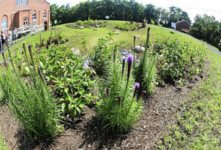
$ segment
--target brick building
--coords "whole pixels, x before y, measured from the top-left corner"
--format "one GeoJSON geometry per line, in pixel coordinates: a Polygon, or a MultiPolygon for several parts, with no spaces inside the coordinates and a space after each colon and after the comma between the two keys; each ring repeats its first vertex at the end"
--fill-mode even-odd
{"type": "Polygon", "coordinates": [[[171,23],[171,27],[177,30],[188,33],[190,32],[191,25],[190,24],[188,21],[184,20],[185,21],[180,21],[176,23],[171,23]]]}
{"type": "Polygon", "coordinates": [[[42,27],[46,29],[50,28],[49,27],[50,19],[50,3],[49,3],[45,0],[0,0],[0,31],[5,31],[7,32],[16,28],[22,28],[31,24],[36,27],[42,27]]]}

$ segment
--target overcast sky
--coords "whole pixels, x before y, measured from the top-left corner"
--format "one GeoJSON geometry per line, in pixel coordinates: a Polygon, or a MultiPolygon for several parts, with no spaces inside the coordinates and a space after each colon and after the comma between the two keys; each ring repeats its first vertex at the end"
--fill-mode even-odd
{"type": "MultiPolygon", "coordinates": [[[[163,7],[161,8],[169,9],[170,6],[180,7],[180,8],[188,13],[191,20],[193,21],[196,14],[200,14],[201,15],[205,14],[209,15],[213,15],[216,19],[217,20],[221,21],[221,0],[180,0],[136,0],[137,2],[142,3],[145,5],[150,3],[156,6],[157,7],[163,7]]],[[[80,2],[85,1],[87,0],[46,0],[52,4],[56,3],[56,4],[60,5],[70,3],[71,6],[78,4],[80,2]]]]}

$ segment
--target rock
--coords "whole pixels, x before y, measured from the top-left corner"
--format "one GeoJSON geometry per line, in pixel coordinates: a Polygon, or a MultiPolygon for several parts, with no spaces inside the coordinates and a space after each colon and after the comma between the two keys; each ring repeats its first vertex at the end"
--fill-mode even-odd
{"type": "Polygon", "coordinates": [[[100,26],[98,25],[94,26],[97,28],[100,28],[100,26]]]}
{"type": "Polygon", "coordinates": [[[75,25],[75,27],[78,27],[78,25],[75,25]]]}
{"type": "Polygon", "coordinates": [[[121,57],[123,58],[127,58],[131,53],[132,55],[131,50],[128,50],[124,49],[121,51],[121,57]]]}
{"type": "Polygon", "coordinates": [[[90,69],[89,64],[89,60],[85,60],[83,64],[83,68],[86,70],[90,69]]]}
{"type": "Polygon", "coordinates": [[[119,32],[115,32],[116,35],[119,35],[119,32]]]}
{"type": "Polygon", "coordinates": [[[71,49],[74,55],[79,55],[80,54],[80,50],[73,47],[72,49],[71,49]]]}
{"type": "Polygon", "coordinates": [[[93,27],[89,26],[87,27],[91,29],[93,27]]]}
{"type": "Polygon", "coordinates": [[[93,29],[93,31],[98,31],[98,29],[93,29]]]}
{"type": "Polygon", "coordinates": [[[141,53],[145,51],[145,48],[141,46],[135,46],[134,51],[137,53],[141,53]]]}
{"type": "Polygon", "coordinates": [[[80,29],[84,29],[84,26],[80,26],[80,29]]]}

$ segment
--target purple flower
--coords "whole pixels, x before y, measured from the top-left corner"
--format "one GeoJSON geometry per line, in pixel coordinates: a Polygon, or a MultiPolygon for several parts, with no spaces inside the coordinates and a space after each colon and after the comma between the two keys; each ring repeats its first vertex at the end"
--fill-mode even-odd
{"type": "Polygon", "coordinates": [[[118,100],[118,105],[121,106],[121,97],[119,95],[118,100]]]}
{"type": "Polygon", "coordinates": [[[3,71],[2,75],[5,76],[5,73],[3,71]]]}
{"type": "Polygon", "coordinates": [[[148,29],[148,34],[150,30],[150,26],[148,29]]]}
{"type": "Polygon", "coordinates": [[[133,55],[129,55],[127,59],[128,64],[128,68],[127,81],[128,83],[130,75],[133,61],[133,55]]]}
{"type": "Polygon", "coordinates": [[[144,89],[142,92],[142,99],[147,93],[144,89]]]}
{"type": "Polygon", "coordinates": [[[135,88],[133,97],[135,97],[136,93],[137,93],[138,89],[140,86],[140,84],[139,83],[135,83],[135,88]]]}
{"type": "Polygon", "coordinates": [[[2,52],[2,56],[4,57],[4,52],[2,52]]]}
{"type": "Polygon", "coordinates": [[[3,65],[5,65],[5,61],[3,61],[3,65]]]}
{"type": "Polygon", "coordinates": [[[123,59],[122,72],[122,77],[124,73],[125,63],[126,59],[124,57],[123,59]]]}
{"type": "Polygon", "coordinates": [[[31,51],[31,45],[29,43],[28,47],[30,53],[31,51]]]}
{"type": "Polygon", "coordinates": [[[148,34],[148,37],[150,37],[150,34],[148,34]]]}
{"type": "Polygon", "coordinates": [[[129,55],[127,59],[128,64],[129,63],[132,63],[133,61],[133,55],[129,55]]]}
{"type": "Polygon", "coordinates": [[[135,87],[137,90],[140,86],[140,84],[139,83],[135,83],[135,87]]]}

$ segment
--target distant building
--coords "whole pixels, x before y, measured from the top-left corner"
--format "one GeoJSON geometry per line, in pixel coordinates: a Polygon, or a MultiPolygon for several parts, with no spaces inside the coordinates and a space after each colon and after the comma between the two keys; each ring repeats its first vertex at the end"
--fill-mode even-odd
{"type": "Polygon", "coordinates": [[[176,23],[171,23],[171,27],[175,29],[176,30],[177,30],[188,33],[190,32],[191,25],[190,24],[188,21],[184,20],[185,21],[180,21],[176,23]]]}
{"type": "Polygon", "coordinates": [[[22,28],[22,27],[31,25],[37,27],[41,27],[45,29],[49,29],[50,17],[50,3],[49,3],[45,0],[0,0],[0,31],[4,31],[8,32],[9,30],[13,30],[16,28],[22,28]]]}

